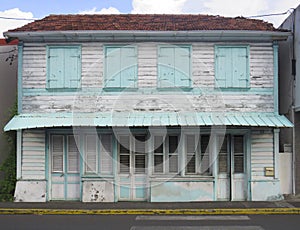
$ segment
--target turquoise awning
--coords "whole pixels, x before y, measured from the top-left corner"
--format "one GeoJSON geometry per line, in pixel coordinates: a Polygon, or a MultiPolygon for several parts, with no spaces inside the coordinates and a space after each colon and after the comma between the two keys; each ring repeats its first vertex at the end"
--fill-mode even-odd
{"type": "Polygon", "coordinates": [[[173,112],[167,113],[150,113],[125,113],[111,113],[87,114],[83,113],[51,114],[24,114],[18,115],[11,119],[4,129],[4,131],[39,128],[62,127],[69,127],[73,126],[82,127],[134,127],[157,126],[245,126],[252,127],[293,127],[293,124],[284,116],[272,113],[210,113],[206,112],[200,113],[177,113],[173,112]]]}

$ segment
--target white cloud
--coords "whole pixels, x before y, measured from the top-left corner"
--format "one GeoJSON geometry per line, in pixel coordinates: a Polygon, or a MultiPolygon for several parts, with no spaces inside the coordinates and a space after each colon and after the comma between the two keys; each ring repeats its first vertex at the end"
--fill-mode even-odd
{"type": "MultiPolygon", "coordinates": [[[[5,32],[11,29],[14,29],[22,26],[26,24],[32,22],[29,20],[22,20],[6,19],[2,19],[0,18],[0,37],[3,37],[3,32],[5,32]]],[[[0,17],[12,18],[32,19],[33,18],[33,14],[30,12],[23,12],[19,9],[17,8],[13,8],[15,9],[4,10],[6,11],[0,11],[0,17]]]]}
{"type": "Polygon", "coordinates": [[[79,12],[79,14],[120,14],[121,12],[117,9],[113,7],[105,8],[103,8],[99,11],[98,12],[96,7],[92,8],[94,9],[79,12]]]}
{"type": "Polygon", "coordinates": [[[183,13],[183,9],[184,5],[188,0],[132,0],[132,3],[133,9],[131,13],[138,14],[147,14],[153,13],[174,14],[183,13]]]}
{"type": "Polygon", "coordinates": [[[261,12],[262,12],[268,8],[267,0],[253,0],[249,1],[233,0],[211,0],[204,3],[204,7],[207,9],[207,13],[209,14],[226,16],[230,16],[232,17],[237,16],[256,15],[261,12]]]}

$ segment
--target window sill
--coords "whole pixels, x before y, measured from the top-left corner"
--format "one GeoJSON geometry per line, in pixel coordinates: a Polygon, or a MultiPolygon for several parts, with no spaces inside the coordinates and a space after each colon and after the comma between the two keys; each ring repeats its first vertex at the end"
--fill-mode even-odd
{"type": "Polygon", "coordinates": [[[225,92],[228,91],[234,91],[232,92],[237,91],[248,91],[252,88],[248,87],[227,87],[229,88],[223,87],[215,87],[215,89],[220,90],[225,92]]]}
{"type": "Polygon", "coordinates": [[[127,87],[129,88],[125,87],[105,87],[107,88],[103,88],[103,91],[108,92],[134,92],[138,91],[138,88],[133,88],[127,87]]]}
{"type": "Polygon", "coordinates": [[[75,92],[80,91],[83,89],[81,88],[47,88],[45,89],[49,92],[75,92]]]}
{"type": "Polygon", "coordinates": [[[191,87],[158,87],[157,89],[158,91],[167,92],[182,92],[180,91],[189,92],[193,90],[193,88],[191,87]]]}

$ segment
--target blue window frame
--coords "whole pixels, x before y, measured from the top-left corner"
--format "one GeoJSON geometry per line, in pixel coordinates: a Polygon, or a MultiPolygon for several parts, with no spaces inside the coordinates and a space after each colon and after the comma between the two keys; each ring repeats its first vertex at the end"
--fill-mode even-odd
{"type": "Polygon", "coordinates": [[[47,85],[46,83],[48,89],[76,89],[81,87],[81,46],[48,46],[47,49],[47,85]]]}
{"type": "Polygon", "coordinates": [[[187,88],[191,87],[191,46],[181,45],[178,46],[174,45],[162,45],[158,47],[158,88],[171,88],[176,87],[183,88],[187,88]]]}
{"type": "Polygon", "coordinates": [[[137,48],[134,46],[105,46],[105,77],[104,88],[137,88],[137,48]]]}
{"type": "Polygon", "coordinates": [[[249,47],[247,46],[215,46],[215,79],[216,87],[225,88],[249,88],[249,47]]]}

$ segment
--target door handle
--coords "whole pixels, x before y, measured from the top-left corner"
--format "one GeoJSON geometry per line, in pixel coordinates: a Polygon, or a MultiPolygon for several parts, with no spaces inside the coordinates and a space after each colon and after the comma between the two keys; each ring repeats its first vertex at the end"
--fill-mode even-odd
{"type": "Polygon", "coordinates": [[[59,176],[62,177],[64,176],[64,173],[63,173],[59,176]]]}

